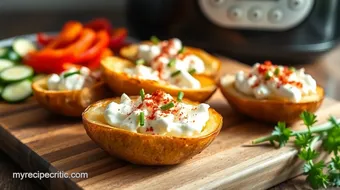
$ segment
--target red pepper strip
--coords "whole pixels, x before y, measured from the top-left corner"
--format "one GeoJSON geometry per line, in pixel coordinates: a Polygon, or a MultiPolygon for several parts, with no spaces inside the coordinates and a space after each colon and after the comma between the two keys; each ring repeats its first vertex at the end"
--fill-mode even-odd
{"type": "Polygon", "coordinates": [[[98,19],[94,19],[85,24],[85,28],[89,28],[92,29],[97,32],[103,30],[107,31],[110,35],[112,31],[112,25],[111,23],[108,19],[104,18],[96,18],[98,19]]]}
{"type": "Polygon", "coordinates": [[[76,58],[81,54],[85,52],[93,43],[95,39],[95,32],[90,29],[84,29],[82,33],[76,42],[62,49],[52,50],[54,49],[44,49],[38,52],[34,52],[29,54],[25,60],[24,58],[24,63],[34,67],[32,68],[38,72],[53,73],[58,73],[63,71],[63,63],[73,62],[71,63],[77,62],[76,58]]]}
{"type": "Polygon", "coordinates": [[[77,64],[69,63],[64,63],[62,66],[63,70],[69,70],[71,68],[75,68],[79,69],[83,66],[77,64]]]}
{"type": "Polygon", "coordinates": [[[67,56],[57,59],[52,59],[49,57],[37,55],[37,54],[32,52],[25,56],[23,60],[24,63],[30,66],[38,73],[59,73],[63,71],[62,65],[69,60],[73,60],[73,56],[68,55],[68,58],[67,56]]]}
{"type": "Polygon", "coordinates": [[[96,35],[96,43],[89,49],[77,57],[77,62],[79,62],[83,63],[91,60],[100,55],[107,47],[109,43],[109,36],[107,32],[103,30],[104,31],[99,31],[96,35]]]}
{"type": "Polygon", "coordinates": [[[110,43],[109,47],[113,49],[120,48],[124,42],[126,37],[127,37],[128,33],[126,28],[119,28],[115,30],[114,30],[113,34],[111,36],[110,43]]]}
{"type": "MultiPolygon", "coordinates": [[[[85,52],[93,43],[96,37],[96,35],[94,31],[90,29],[84,29],[81,34],[77,41],[64,48],[60,49],[50,49],[46,48],[36,53],[39,54],[37,55],[49,57],[52,59],[61,58],[67,55],[71,55],[75,56],[74,59],[75,59],[81,54],[85,52]]],[[[69,62],[77,62],[77,60],[69,60],[69,62]]]]}
{"type": "Polygon", "coordinates": [[[44,33],[38,33],[36,37],[37,37],[37,41],[40,45],[45,46],[47,45],[56,39],[56,37],[54,36],[50,36],[44,33]]]}
{"type": "Polygon", "coordinates": [[[99,69],[101,60],[104,58],[109,56],[113,56],[115,54],[108,48],[106,48],[100,55],[96,57],[92,60],[86,63],[85,66],[89,68],[90,70],[94,70],[99,69]]]}
{"type": "Polygon", "coordinates": [[[69,44],[76,40],[79,36],[83,30],[83,26],[80,22],[74,21],[70,21],[65,24],[64,25],[62,30],[56,38],[56,39],[46,46],[46,48],[48,48],[55,49],[66,45],[64,44],[69,44]]]}

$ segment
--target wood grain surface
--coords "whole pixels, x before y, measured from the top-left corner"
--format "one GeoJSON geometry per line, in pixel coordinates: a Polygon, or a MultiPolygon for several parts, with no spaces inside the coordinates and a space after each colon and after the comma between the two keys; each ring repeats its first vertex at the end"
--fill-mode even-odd
{"type": "MultiPolygon", "coordinates": [[[[224,125],[220,134],[212,144],[200,154],[180,165],[163,167],[149,167],[133,165],[110,156],[91,141],[85,132],[80,119],[73,119],[55,115],[43,109],[32,99],[21,104],[10,105],[0,102],[0,130],[1,148],[17,163],[26,171],[54,172],[63,171],[68,173],[77,172],[88,172],[89,178],[83,179],[45,179],[41,181],[45,187],[52,189],[72,189],[76,188],[93,189],[123,189],[196,189],[200,188],[209,189],[215,188],[220,189],[265,189],[291,178],[301,173],[301,164],[296,157],[297,151],[291,146],[279,149],[275,149],[267,144],[259,146],[250,146],[251,140],[268,134],[272,131],[273,126],[254,121],[233,111],[228,105],[218,90],[208,103],[224,116],[224,125]]],[[[325,122],[330,114],[340,118],[340,103],[327,97],[318,112],[319,123],[325,122]]],[[[247,69],[247,67],[226,59],[222,68],[223,73],[233,73],[240,69],[247,69]]],[[[300,122],[290,126],[294,129],[303,128],[300,122]]]]}

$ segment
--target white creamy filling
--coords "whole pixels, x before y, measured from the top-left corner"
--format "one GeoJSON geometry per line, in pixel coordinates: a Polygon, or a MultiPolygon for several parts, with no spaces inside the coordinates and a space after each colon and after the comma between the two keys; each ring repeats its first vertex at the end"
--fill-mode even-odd
{"type": "Polygon", "coordinates": [[[79,90],[83,88],[90,73],[89,69],[85,67],[79,68],[81,69],[72,68],[68,70],[63,72],[59,75],[57,74],[53,74],[48,78],[47,83],[48,90],[53,90],[57,91],[64,90],[79,90]],[[67,76],[68,74],[79,71],[79,73],[67,76]]]}
{"type": "MultiPolygon", "coordinates": [[[[119,128],[138,133],[155,134],[159,135],[180,136],[194,136],[200,134],[209,118],[209,105],[203,103],[196,106],[191,105],[180,102],[174,104],[176,105],[168,111],[164,111],[159,108],[165,104],[161,103],[153,109],[150,105],[154,103],[152,95],[146,94],[143,102],[140,97],[137,101],[132,101],[126,94],[122,94],[120,103],[111,102],[107,107],[104,114],[106,120],[109,125],[119,128]],[[140,127],[139,121],[141,112],[144,112],[144,125],[140,127]]],[[[164,93],[162,99],[166,99],[170,101],[174,99],[168,94],[164,93]]]]}
{"type": "MultiPolygon", "coordinates": [[[[271,76],[269,80],[266,80],[264,75],[259,73],[258,70],[260,64],[255,64],[249,74],[244,73],[243,71],[239,71],[235,76],[235,86],[237,90],[247,95],[253,96],[258,99],[283,99],[288,100],[294,102],[300,102],[303,96],[311,95],[316,93],[317,86],[316,82],[311,75],[305,74],[304,69],[300,69],[292,72],[287,78],[289,82],[297,82],[302,84],[302,87],[288,83],[283,85],[279,78],[280,74],[276,75],[275,72],[275,66],[268,70],[267,75],[271,76]]],[[[284,66],[278,66],[279,72],[283,72],[284,66]]],[[[223,77],[221,81],[223,85],[223,77]]]]}
{"type": "Polygon", "coordinates": [[[201,88],[199,81],[192,76],[188,71],[193,71],[197,74],[203,73],[205,69],[204,61],[195,55],[191,54],[183,56],[178,54],[178,52],[182,47],[182,43],[179,39],[175,38],[168,41],[163,41],[156,45],[143,44],[139,45],[138,58],[143,59],[150,64],[150,67],[144,66],[139,65],[134,68],[125,69],[124,71],[130,75],[135,77],[139,77],[144,79],[157,80],[163,80],[168,82],[173,85],[177,86],[181,88],[201,88]],[[181,71],[181,73],[175,77],[171,77],[172,72],[173,73],[177,71],[181,71]],[[170,61],[173,61],[173,65],[170,67],[169,65],[170,61]]]}

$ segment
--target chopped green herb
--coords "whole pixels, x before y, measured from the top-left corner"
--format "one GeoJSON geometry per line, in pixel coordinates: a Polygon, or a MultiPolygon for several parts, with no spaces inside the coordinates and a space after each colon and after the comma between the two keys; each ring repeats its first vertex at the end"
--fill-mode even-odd
{"type": "Polygon", "coordinates": [[[265,80],[269,80],[272,76],[272,72],[268,71],[265,73],[265,80]]]}
{"type": "Polygon", "coordinates": [[[185,49],[185,47],[183,45],[180,50],[179,49],[178,54],[184,53],[185,49]]]}
{"type": "Polygon", "coordinates": [[[294,67],[289,67],[289,70],[293,72],[297,71],[296,70],[296,68],[294,67]]]}
{"type": "Polygon", "coordinates": [[[78,71],[69,72],[64,74],[64,78],[66,78],[73,75],[77,74],[81,74],[80,73],[79,69],[78,71]]]}
{"type": "Polygon", "coordinates": [[[136,65],[141,65],[145,64],[145,60],[143,59],[137,59],[135,62],[136,65]]]}
{"type": "Polygon", "coordinates": [[[140,92],[141,100],[143,101],[145,98],[145,94],[144,89],[141,89],[140,92]]]}
{"type": "Polygon", "coordinates": [[[150,40],[153,44],[157,44],[161,41],[160,40],[159,38],[155,36],[151,36],[150,40]]]}
{"type": "Polygon", "coordinates": [[[140,126],[144,126],[144,112],[140,112],[139,119],[139,124],[140,126]]]}
{"type": "Polygon", "coordinates": [[[176,59],[171,59],[167,65],[168,67],[172,67],[175,66],[176,62],[176,59]]]}
{"type": "Polygon", "coordinates": [[[189,70],[188,73],[192,75],[196,73],[196,69],[193,68],[189,70]]]}
{"type": "Polygon", "coordinates": [[[277,76],[279,75],[280,71],[281,70],[277,67],[274,72],[274,75],[277,76]]]}
{"type": "Polygon", "coordinates": [[[178,91],[177,100],[178,101],[180,101],[181,102],[184,96],[184,94],[181,90],[179,93],[178,91]]]}
{"type": "Polygon", "coordinates": [[[171,102],[169,103],[164,105],[160,107],[162,111],[163,110],[164,111],[170,109],[175,106],[173,102],[171,102]]]}
{"type": "Polygon", "coordinates": [[[171,72],[171,77],[174,77],[180,74],[181,72],[182,71],[178,70],[176,71],[172,73],[171,72]]]}
{"type": "Polygon", "coordinates": [[[313,189],[332,187],[340,187],[340,162],[339,151],[340,141],[338,137],[340,136],[340,129],[339,120],[331,116],[328,123],[317,126],[313,126],[317,122],[316,115],[310,112],[303,111],[300,116],[307,129],[299,131],[293,131],[285,127],[285,123],[279,122],[278,125],[273,132],[271,136],[262,137],[253,141],[253,144],[256,144],[267,141],[271,143],[278,142],[281,147],[285,145],[289,139],[289,137],[295,136],[295,144],[299,151],[298,157],[305,162],[303,168],[304,173],[307,177],[306,180],[313,189]],[[333,154],[332,160],[327,166],[323,160],[316,162],[316,160],[320,154],[315,148],[314,145],[321,140],[322,144],[329,154],[333,154]],[[324,171],[326,167],[328,167],[328,171],[324,171]]]}

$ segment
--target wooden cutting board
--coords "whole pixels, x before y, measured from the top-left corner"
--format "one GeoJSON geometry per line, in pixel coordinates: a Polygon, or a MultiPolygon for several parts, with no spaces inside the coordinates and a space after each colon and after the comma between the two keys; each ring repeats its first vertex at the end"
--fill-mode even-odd
{"type": "MultiPolygon", "coordinates": [[[[224,124],[220,134],[211,145],[198,155],[180,165],[161,167],[140,166],[134,165],[110,156],[96,145],[86,134],[80,119],[68,118],[52,114],[42,108],[32,99],[21,104],[12,104],[0,103],[0,147],[27,171],[53,172],[62,171],[69,173],[76,172],[88,172],[89,179],[46,179],[41,181],[47,188],[56,189],[71,189],[75,188],[94,189],[197,189],[265,189],[302,173],[301,168],[302,164],[296,157],[297,151],[290,145],[280,149],[275,149],[268,144],[257,146],[251,146],[251,140],[268,134],[273,130],[273,126],[254,121],[233,111],[218,90],[208,103],[224,116],[224,124]]],[[[330,114],[340,118],[340,102],[326,98],[319,111],[317,112],[319,123],[325,122],[330,114]]],[[[223,73],[234,73],[240,69],[248,69],[248,67],[224,58],[223,73]]],[[[291,127],[295,129],[303,128],[300,122],[291,127]]]]}

